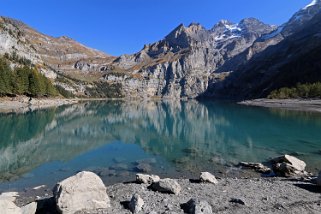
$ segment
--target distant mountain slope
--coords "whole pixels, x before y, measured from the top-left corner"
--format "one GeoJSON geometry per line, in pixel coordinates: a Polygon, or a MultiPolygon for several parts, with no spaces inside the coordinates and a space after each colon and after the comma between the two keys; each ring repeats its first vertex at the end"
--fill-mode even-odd
{"type": "Polygon", "coordinates": [[[292,17],[289,22],[284,25],[284,29],[292,29],[286,31],[287,33],[282,34],[284,38],[278,44],[269,47],[260,53],[256,54],[253,59],[247,62],[240,67],[224,81],[213,85],[206,91],[206,96],[211,96],[219,98],[246,99],[265,97],[270,94],[273,90],[283,87],[291,87],[299,83],[309,83],[321,81],[321,10],[321,1],[314,1],[314,4],[301,10],[292,17]],[[304,20],[304,24],[298,25],[292,25],[297,16],[304,20]],[[309,15],[309,19],[305,19],[304,12],[309,15]],[[312,18],[310,9],[314,11],[314,15],[312,18]]]}
{"type": "Polygon", "coordinates": [[[56,38],[45,35],[33,29],[20,21],[5,17],[0,17],[0,54],[2,55],[6,54],[11,56],[13,55],[17,58],[26,59],[30,60],[40,71],[48,77],[55,80],[57,84],[76,94],[83,95],[85,94],[84,86],[87,82],[81,80],[92,79],[89,75],[83,75],[81,71],[85,66],[87,71],[99,72],[104,63],[109,63],[115,58],[102,52],[85,46],[69,38],[64,36],[56,38]],[[90,67],[85,61],[92,63],[90,67]],[[77,74],[80,77],[78,82],[77,74]]]}
{"type": "Polygon", "coordinates": [[[78,60],[99,58],[105,60],[111,57],[111,56],[97,50],[85,46],[65,36],[56,38],[42,34],[21,22],[10,18],[0,17],[0,53],[11,53],[15,52],[23,57],[30,58],[33,62],[38,63],[43,62],[55,68],[70,70],[74,69],[74,65],[78,60]],[[67,66],[71,64],[71,68],[67,66]]]}
{"type": "Polygon", "coordinates": [[[294,14],[289,20],[289,21],[279,26],[273,31],[259,38],[246,50],[237,56],[226,62],[222,67],[217,70],[217,72],[224,72],[234,70],[240,66],[246,63],[254,56],[269,47],[277,44],[289,36],[298,31],[301,27],[312,19],[316,14],[320,12],[321,6],[320,0],[316,0],[311,3],[294,14]]]}

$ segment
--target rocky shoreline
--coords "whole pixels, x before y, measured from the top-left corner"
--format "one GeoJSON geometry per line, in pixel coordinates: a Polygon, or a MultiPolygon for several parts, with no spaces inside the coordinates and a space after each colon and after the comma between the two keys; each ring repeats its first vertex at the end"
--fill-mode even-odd
{"type": "MultiPolygon", "coordinates": [[[[31,98],[24,96],[19,96],[12,98],[8,97],[4,97],[0,98],[0,113],[23,113],[40,109],[44,109],[54,107],[79,103],[81,101],[86,101],[109,100],[124,100],[122,99],[108,99],[90,98],[86,99],[82,98],[69,99],[61,98],[31,98]]],[[[247,100],[237,103],[241,105],[262,107],[271,108],[277,108],[290,110],[312,112],[321,112],[321,100],[297,99],[257,99],[253,100],[247,100]]],[[[158,98],[154,100],[159,100],[158,98]]]]}
{"type": "Polygon", "coordinates": [[[0,209],[6,213],[78,213],[82,214],[101,213],[115,213],[119,214],[142,213],[199,213],[224,213],[228,214],[243,213],[320,213],[321,207],[321,175],[314,177],[305,171],[305,163],[293,156],[285,155],[271,160],[271,168],[262,164],[246,163],[241,163],[243,167],[251,168],[266,175],[259,178],[224,178],[216,177],[208,172],[202,172],[197,179],[177,179],[161,178],[157,175],[137,174],[132,182],[114,184],[106,187],[98,176],[91,172],[83,171],[58,183],[52,190],[45,186],[36,187],[28,191],[17,193],[1,193],[0,198],[0,209]],[[272,172],[275,177],[270,177],[272,172]]]}
{"type": "Polygon", "coordinates": [[[74,104],[79,102],[79,100],[78,99],[74,99],[52,98],[31,98],[24,96],[17,96],[19,97],[15,97],[11,98],[7,97],[0,98],[0,113],[23,113],[40,109],[43,109],[65,105],[74,104]]]}
{"type": "Polygon", "coordinates": [[[321,100],[317,99],[257,99],[253,100],[248,100],[237,103],[239,104],[249,106],[254,106],[272,108],[278,108],[292,110],[300,111],[317,112],[321,112],[321,100]]]}

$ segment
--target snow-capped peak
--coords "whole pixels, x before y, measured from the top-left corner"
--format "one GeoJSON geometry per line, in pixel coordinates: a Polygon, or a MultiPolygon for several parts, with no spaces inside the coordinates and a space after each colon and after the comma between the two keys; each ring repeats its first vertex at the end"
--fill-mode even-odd
{"type": "Polygon", "coordinates": [[[220,21],[219,23],[220,27],[223,27],[223,31],[218,31],[216,32],[215,41],[219,42],[217,41],[227,40],[240,37],[241,32],[242,30],[239,26],[239,24],[234,24],[228,21],[220,21]]]}
{"type": "Polygon", "coordinates": [[[320,0],[313,0],[312,2],[303,8],[304,10],[308,8],[317,4],[320,0]]]}
{"type": "Polygon", "coordinates": [[[230,30],[231,31],[241,31],[241,28],[237,25],[239,24],[225,24],[226,29],[230,30]]]}

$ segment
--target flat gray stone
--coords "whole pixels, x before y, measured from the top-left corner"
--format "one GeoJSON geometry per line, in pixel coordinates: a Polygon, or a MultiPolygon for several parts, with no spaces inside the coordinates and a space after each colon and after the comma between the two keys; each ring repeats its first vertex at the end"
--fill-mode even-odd
{"type": "Polygon", "coordinates": [[[169,193],[174,194],[176,195],[180,193],[181,189],[181,187],[176,180],[167,178],[163,179],[162,179],[158,182],[152,184],[151,187],[154,191],[156,191],[164,193],[169,193]]]}

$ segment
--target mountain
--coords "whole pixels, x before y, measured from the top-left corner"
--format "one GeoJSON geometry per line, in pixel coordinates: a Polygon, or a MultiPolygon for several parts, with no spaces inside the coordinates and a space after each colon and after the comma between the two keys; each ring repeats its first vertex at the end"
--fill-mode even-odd
{"type": "Polygon", "coordinates": [[[152,97],[175,98],[195,98],[207,90],[209,80],[215,76],[215,70],[222,66],[227,61],[245,50],[252,45],[254,41],[262,35],[273,31],[275,27],[265,24],[253,18],[243,20],[237,24],[224,20],[215,25],[212,29],[208,30],[199,24],[193,23],[188,26],[180,25],[171,32],[163,39],[153,44],[145,45],[143,49],[135,54],[131,55],[123,55],[114,60],[110,67],[104,76],[104,80],[110,84],[116,84],[123,96],[148,98],[152,97]]]}
{"type": "Polygon", "coordinates": [[[151,98],[193,98],[202,97],[240,99],[262,97],[266,96],[270,91],[283,86],[290,86],[298,82],[308,82],[314,80],[303,75],[308,72],[310,76],[317,77],[319,40],[318,21],[321,8],[321,0],[315,0],[292,16],[289,21],[280,26],[268,25],[254,18],[243,19],[238,23],[233,23],[227,20],[221,20],[210,29],[206,29],[198,23],[191,23],[188,27],[181,24],[161,40],[154,43],[145,45],[141,50],[134,54],[114,57],[87,47],[67,37],[60,37],[56,38],[45,35],[18,21],[4,17],[0,17],[0,54],[7,54],[30,60],[41,72],[52,79],[53,83],[68,92],[81,97],[151,98]],[[313,64],[314,68],[309,65],[313,64]]]}
{"type": "Polygon", "coordinates": [[[28,26],[20,21],[5,17],[0,17],[0,54],[2,55],[6,54],[18,60],[12,60],[14,65],[20,59],[25,59],[30,60],[32,64],[36,66],[43,74],[49,78],[55,80],[56,84],[60,85],[76,93],[82,94],[83,90],[82,85],[74,81],[74,73],[76,73],[88,65],[81,63],[85,60],[92,63],[90,70],[99,70],[102,63],[111,61],[115,58],[102,52],[85,46],[65,36],[59,37],[57,38],[45,35],[28,26]]]}
{"type": "Polygon", "coordinates": [[[298,12],[286,23],[270,34],[261,37],[246,51],[237,57],[239,57],[249,52],[259,45],[256,45],[261,42],[266,42],[262,47],[266,46],[265,48],[257,49],[251,60],[246,61],[227,78],[222,82],[213,83],[204,95],[212,97],[243,100],[248,99],[266,97],[274,90],[284,87],[292,87],[299,83],[311,83],[321,81],[321,28],[317,26],[321,26],[321,0],[313,2],[309,5],[298,12]],[[269,39],[275,45],[267,45],[269,39]]]}
{"type": "Polygon", "coordinates": [[[273,31],[269,33],[264,35],[256,40],[251,47],[250,47],[242,53],[225,63],[217,72],[224,72],[234,70],[240,66],[246,63],[255,55],[265,50],[266,48],[277,44],[286,38],[299,30],[300,30],[301,26],[305,24],[313,18],[316,14],[320,12],[321,6],[320,0],[316,0],[311,3],[305,7],[300,10],[291,17],[289,21],[278,27],[273,31]]]}

